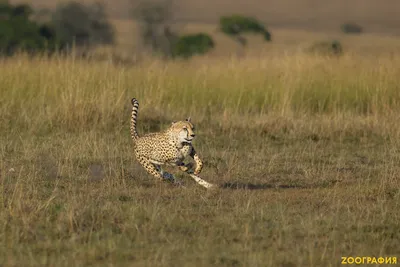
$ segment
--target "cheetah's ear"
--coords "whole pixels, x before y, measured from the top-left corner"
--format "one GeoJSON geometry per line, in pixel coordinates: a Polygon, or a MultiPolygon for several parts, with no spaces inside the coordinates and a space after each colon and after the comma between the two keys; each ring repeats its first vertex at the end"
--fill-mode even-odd
{"type": "Polygon", "coordinates": [[[189,117],[185,120],[189,122],[191,121],[191,117],[189,117]]]}
{"type": "Polygon", "coordinates": [[[172,121],[171,124],[172,125],[176,123],[176,121],[172,121]]]}

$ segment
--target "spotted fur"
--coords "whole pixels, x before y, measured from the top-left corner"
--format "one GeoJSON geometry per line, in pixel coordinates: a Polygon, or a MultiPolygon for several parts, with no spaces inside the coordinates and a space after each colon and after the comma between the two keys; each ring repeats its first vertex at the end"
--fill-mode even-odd
{"type": "Polygon", "coordinates": [[[203,165],[202,161],[196,152],[192,145],[192,141],[195,136],[194,127],[189,118],[184,121],[173,122],[169,128],[163,132],[149,133],[140,137],[137,132],[136,128],[139,103],[134,97],[131,101],[132,107],[130,129],[131,137],[135,144],[135,155],[138,161],[145,169],[151,175],[161,180],[165,179],[174,182],[175,180],[172,174],[163,171],[161,165],[167,164],[168,165],[178,166],[181,171],[196,175],[201,172],[203,165]],[[191,169],[193,164],[184,164],[184,160],[188,157],[190,157],[195,161],[196,165],[194,172],[191,169]]]}

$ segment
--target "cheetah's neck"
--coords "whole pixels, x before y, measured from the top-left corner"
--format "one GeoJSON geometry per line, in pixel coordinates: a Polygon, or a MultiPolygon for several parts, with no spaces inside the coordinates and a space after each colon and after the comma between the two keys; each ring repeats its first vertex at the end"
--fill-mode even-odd
{"type": "Polygon", "coordinates": [[[170,144],[178,149],[182,149],[183,145],[184,145],[183,143],[179,141],[178,137],[173,132],[169,131],[170,132],[167,132],[169,138],[169,142],[170,144]]]}

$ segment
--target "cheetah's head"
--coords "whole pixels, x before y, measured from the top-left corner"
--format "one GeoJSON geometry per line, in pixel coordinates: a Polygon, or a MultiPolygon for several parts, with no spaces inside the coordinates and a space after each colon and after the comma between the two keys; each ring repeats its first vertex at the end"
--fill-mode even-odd
{"type": "Polygon", "coordinates": [[[180,143],[191,143],[193,139],[195,136],[194,127],[192,123],[190,121],[190,117],[184,121],[172,122],[172,124],[170,130],[177,136],[179,144],[180,143]]]}

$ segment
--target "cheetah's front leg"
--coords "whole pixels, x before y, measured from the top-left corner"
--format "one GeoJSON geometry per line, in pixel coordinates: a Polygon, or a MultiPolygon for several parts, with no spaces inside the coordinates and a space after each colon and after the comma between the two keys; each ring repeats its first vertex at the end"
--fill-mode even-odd
{"type": "Polygon", "coordinates": [[[182,162],[178,162],[177,165],[180,169],[181,171],[189,173],[192,172],[196,175],[200,173],[203,167],[203,162],[195,151],[193,147],[190,154],[189,154],[191,158],[195,161],[196,165],[194,172],[192,171],[193,165],[192,163],[185,164],[182,162]]]}
{"type": "Polygon", "coordinates": [[[176,164],[180,167],[178,168],[183,172],[188,172],[193,168],[193,164],[191,163],[185,164],[183,162],[176,164]]]}
{"type": "Polygon", "coordinates": [[[196,152],[194,148],[192,148],[192,150],[190,154],[190,155],[194,160],[196,164],[196,167],[194,171],[194,174],[197,175],[200,173],[203,167],[203,163],[202,161],[196,152]]]}
{"type": "Polygon", "coordinates": [[[215,185],[208,182],[197,176],[201,171],[203,167],[203,162],[193,148],[192,151],[190,155],[194,160],[196,164],[196,168],[195,168],[194,172],[189,170],[186,171],[196,182],[206,188],[215,188],[215,185]]]}

